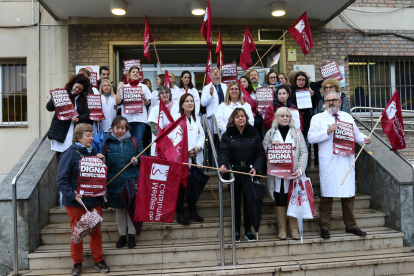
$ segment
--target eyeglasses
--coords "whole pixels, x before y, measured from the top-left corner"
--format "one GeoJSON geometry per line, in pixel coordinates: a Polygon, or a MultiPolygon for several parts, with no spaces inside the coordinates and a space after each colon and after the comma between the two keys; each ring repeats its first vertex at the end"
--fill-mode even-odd
{"type": "Polygon", "coordinates": [[[160,95],[168,95],[171,93],[167,92],[159,92],[160,95]]]}
{"type": "Polygon", "coordinates": [[[330,90],[336,88],[335,86],[325,86],[325,90],[326,89],[330,90]]]}
{"type": "Polygon", "coordinates": [[[298,78],[297,81],[302,82],[306,82],[306,79],[304,78],[298,78]]]}
{"type": "Polygon", "coordinates": [[[334,99],[330,100],[326,100],[323,102],[327,103],[331,103],[329,102],[336,103],[340,100],[338,99],[334,99]]]}
{"type": "Polygon", "coordinates": [[[277,79],[277,77],[269,77],[269,79],[277,79]]]}

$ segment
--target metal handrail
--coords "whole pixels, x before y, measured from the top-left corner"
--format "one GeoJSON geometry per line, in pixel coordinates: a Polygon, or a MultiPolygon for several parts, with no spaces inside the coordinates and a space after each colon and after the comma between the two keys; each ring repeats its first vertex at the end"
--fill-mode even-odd
{"type": "MultiPolygon", "coordinates": [[[[223,266],[225,265],[224,239],[224,217],[223,196],[223,192],[222,183],[230,185],[231,193],[231,202],[232,224],[232,253],[233,265],[236,265],[236,250],[234,232],[234,226],[235,222],[234,217],[234,185],[231,185],[235,179],[233,173],[230,174],[230,179],[228,180],[224,179],[220,171],[217,171],[218,176],[219,180],[218,182],[219,192],[219,197],[220,233],[220,265],[223,266]]],[[[210,147],[212,152],[213,160],[218,168],[217,154],[214,143],[212,132],[206,115],[203,115],[202,120],[205,129],[207,133],[208,138],[210,142],[210,147]]],[[[211,121],[216,121],[214,115],[211,116],[211,121]]]]}
{"type": "Polygon", "coordinates": [[[15,176],[12,181],[12,199],[13,221],[13,238],[14,246],[13,263],[14,275],[17,276],[18,274],[18,236],[17,213],[17,192],[16,185],[17,181],[28,165],[43,143],[46,139],[47,137],[47,133],[38,144],[26,160],[18,172],[15,176]]]}

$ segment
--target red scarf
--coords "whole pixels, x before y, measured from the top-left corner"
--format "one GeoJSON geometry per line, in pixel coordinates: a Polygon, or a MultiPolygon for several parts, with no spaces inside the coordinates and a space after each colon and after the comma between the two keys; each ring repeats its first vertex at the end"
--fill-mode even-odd
{"type": "Polygon", "coordinates": [[[134,87],[138,85],[139,83],[139,79],[135,81],[134,81],[130,79],[128,81],[131,86],[134,87]]]}

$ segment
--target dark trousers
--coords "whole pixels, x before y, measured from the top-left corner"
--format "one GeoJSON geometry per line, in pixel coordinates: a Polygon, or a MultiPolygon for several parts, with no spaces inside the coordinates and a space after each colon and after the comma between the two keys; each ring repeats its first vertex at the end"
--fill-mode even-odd
{"type": "MultiPolygon", "coordinates": [[[[208,166],[216,166],[216,165],[213,160],[213,156],[211,147],[211,143],[209,141],[208,151],[208,155],[207,153],[208,158],[207,163],[208,166]]],[[[217,155],[218,153],[219,146],[220,144],[219,139],[217,134],[213,134],[214,145],[216,150],[217,155]]],[[[207,133],[206,132],[206,137],[208,137],[207,133]]]]}
{"type": "MultiPolygon", "coordinates": [[[[243,185],[245,183],[236,180],[234,184],[234,188],[235,210],[235,231],[240,233],[241,217],[241,204],[243,185]]],[[[251,224],[251,222],[247,204],[243,205],[244,213],[243,211],[244,217],[244,226],[245,232],[251,231],[252,222],[251,224]]],[[[243,202],[245,203],[246,201],[245,197],[243,192],[243,202]]]]}
{"type": "MultiPolygon", "coordinates": [[[[320,197],[319,214],[320,212],[320,221],[319,225],[321,229],[325,229],[330,230],[331,224],[332,207],[333,201],[333,197],[320,197]]],[[[341,202],[342,208],[343,219],[347,229],[349,230],[357,227],[356,220],[353,211],[355,200],[355,196],[350,198],[341,198],[341,202]]]]}
{"type": "MultiPolygon", "coordinates": [[[[176,210],[176,214],[181,216],[185,215],[184,204],[185,197],[187,193],[186,192],[187,189],[185,189],[180,185],[177,201],[176,210]]],[[[189,204],[190,211],[194,211],[196,210],[196,206],[195,205],[193,206],[189,204]]],[[[187,202],[188,200],[188,195],[187,197],[187,202]]]]}
{"type": "Polygon", "coordinates": [[[282,207],[287,206],[288,200],[288,193],[285,193],[284,188],[284,179],[281,179],[281,184],[280,191],[279,193],[275,192],[274,193],[275,202],[275,206],[282,207]]]}

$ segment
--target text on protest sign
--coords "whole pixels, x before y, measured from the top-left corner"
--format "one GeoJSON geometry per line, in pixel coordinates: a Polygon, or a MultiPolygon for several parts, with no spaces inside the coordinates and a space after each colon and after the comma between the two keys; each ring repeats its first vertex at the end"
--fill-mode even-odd
{"type": "Polygon", "coordinates": [[[133,59],[131,60],[127,60],[123,61],[124,66],[125,70],[129,70],[131,67],[135,66],[139,68],[139,75],[140,77],[139,82],[142,82],[144,79],[144,77],[141,63],[140,59],[133,59]]]}
{"type": "Polygon", "coordinates": [[[338,80],[339,81],[343,79],[342,75],[336,61],[332,61],[323,65],[320,67],[320,71],[324,80],[333,78],[338,80]]]}
{"type": "Polygon", "coordinates": [[[99,95],[88,95],[87,98],[87,102],[90,114],[89,115],[89,119],[95,121],[105,120],[105,117],[102,109],[102,105],[101,96],[99,95]]]}
{"type": "Polygon", "coordinates": [[[91,83],[93,87],[98,88],[98,84],[97,79],[98,81],[97,74],[98,73],[93,72],[89,73],[91,74],[90,77],[90,83],[91,83]]]}
{"type": "Polygon", "coordinates": [[[338,123],[338,128],[334,131],[333,144],[333,153],[337,155],[355,155],[355,139],[354,134],[353,125],[354,124],[341,121],[337,121],[336,123],[338,123]]]}
{"type": "Polygon", "coordinates": [[[126,114],[130,114],[143,113],[142,89],[141,85],[136,87],[124,87],[122,88],[123,92],[122,93],[123,103],[124,113],[126,114]]]}
{"type": "Polygon", "coordinates": [[[222,65],[222,82],[226,84],[226,85],[232,82],[234,82],[238,80],[237,69],[237,65],[236,63],[232,63],[230,64],[226,64],[222,65]]]}
{"type": "Polygon", "coordinates": [[[256,93],[257,111],[260,112],[265,112],[266,108],[273,103],[274,98],[273,89],[270,87],[259,87],[261,88],[257,88],[256,93]]]}
{"type": "Polygon", "coordinates": [[[50,91],[53,103],[55,107],[56,114],[59,120],[69,120],[79,115],[75,109],[73,104],[72,103],[66,90],[64,89],[59,89],[59,88],[50,91]]]}
{"type": "Polygon", "coordinates": [[[292,174],[294,173],[293,162],[293,148],[291,143],[283,143],[278,146],[274,145],[268,147],[267,152],[267,160],[268,174],[271,175],[286,179],[293,179],[292,174]]]}
{"type": "Polygon", "coordinates": [[[87,197],[96,197],[105,195],[107,175],[108,169],[102,160],[95,156],[86,156],[80,158],[79,163],[77,194],[87,197]]]}

